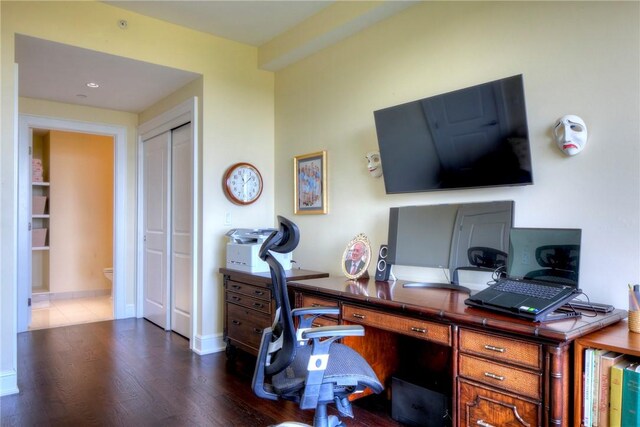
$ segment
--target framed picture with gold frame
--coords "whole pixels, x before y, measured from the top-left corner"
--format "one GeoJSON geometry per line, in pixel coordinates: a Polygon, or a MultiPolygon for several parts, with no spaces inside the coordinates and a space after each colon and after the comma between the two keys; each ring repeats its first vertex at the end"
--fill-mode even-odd
{"type": "Polygon", "coordinates": [[[328,214],[327,173],[327,155],[326,151],[318,152],[294,157],[294,214],[328,214]]]}
{"type": "Polygon", "coordinates": [[[344,251],[342,259],[342,270],[346,277],[350,279],[357,279],[363,277],[368,277],[368,269],[371,258],[371,249],[369,240],[365,234],[360,233],[349,242],[344,251]]]}

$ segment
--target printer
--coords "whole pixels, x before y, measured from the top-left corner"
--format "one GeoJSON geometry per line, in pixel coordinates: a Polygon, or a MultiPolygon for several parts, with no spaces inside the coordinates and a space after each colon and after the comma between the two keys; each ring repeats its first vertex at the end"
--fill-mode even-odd
{"type": "MultiPolygon", "coordinates": [[[[226,233],[228,240],[226,252],[226,268],[252,273],[270,272],[268,264],[259,257],[259,251],[263,243],[275,229],[233,229],[226,233]]],[[[272,252],[272,254],[281,264],[285,270],[290,270],[292,263],[292,253],[288,253],[284,254],[272,252]]]]}

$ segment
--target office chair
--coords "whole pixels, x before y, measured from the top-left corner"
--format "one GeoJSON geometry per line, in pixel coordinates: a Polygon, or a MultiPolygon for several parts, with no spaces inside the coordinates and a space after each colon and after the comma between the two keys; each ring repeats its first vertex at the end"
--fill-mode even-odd
{"type": "MultiPolygon", "coordinates": [[[[262,245],[259,255],[270,267],[276,309],[274,322],[271,327],[264,329],[252,383],[253,392],[260,397],[273,400],[283,399],[297,402],[302,409],[315,409],[314,427],[333,427],[343,425],[337,416],[327,414],[327,405],[334,402],[340,415],[354,418],[348,395],[362,391],[367,387],[379,394],[384,388],[369,365],[355,350],[335,341],[346,336],[364,336],[364,328],[359,325],[342,325],[319,327],[311,327],[313,321],[318,315],[339,314],[339,307],[301,308],[291,310],[290,306],[284,269],[271,252],[290,253],[299,243],[299,230],[295,224],[283,217],[278,216],[279,229],[271,234],[262,245]],[[298,330],[294,326],[294,317],[298,318],[298,330]]],[[[292,421],[278,426],[304,425],[292,421]]]]}

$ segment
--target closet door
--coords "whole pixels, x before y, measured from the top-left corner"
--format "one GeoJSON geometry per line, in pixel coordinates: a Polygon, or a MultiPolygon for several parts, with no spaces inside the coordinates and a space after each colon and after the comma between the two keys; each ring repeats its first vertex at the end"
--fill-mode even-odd
{"type": "Polygon", "coordinates": [[[171,176],[171,278],[170,282],[171,296],[171,329],[186,337],[190,337],[191,331],[192,281],[192,221],[193,191],[192,186],[193,166],[193,151],[191,124],[189,123],[172,131],[171,154],[171,176]]]}
{"type": "Polygon", "coordinates": [[[143,316],[149,320],[166,329],[170,327],[168,305],[169,247],[168,231],[170,206],[169,177],[171,132],[166,132],[143,142],[143,229],[144,233],[143,264],[143,316]]]}

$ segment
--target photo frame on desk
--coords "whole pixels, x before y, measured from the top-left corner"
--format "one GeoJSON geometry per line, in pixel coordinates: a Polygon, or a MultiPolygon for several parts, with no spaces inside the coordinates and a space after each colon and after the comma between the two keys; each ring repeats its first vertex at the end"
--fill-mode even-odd
{"type": "Polygon", "coordinates": [[[343,272],[347,278],[354,280],[361,278],[368,277],[368,269],[371,258],[371,249],[369,240],[365,234],[361,233],[349,242],[344,251],[341,264],[343,272]]]}
{"type": "Polygon", "coordinates": [[[327,175],[327,151],[318,152],[294,157],[294,214],[328,214],[327,175]]]}

